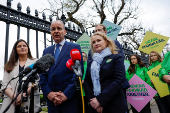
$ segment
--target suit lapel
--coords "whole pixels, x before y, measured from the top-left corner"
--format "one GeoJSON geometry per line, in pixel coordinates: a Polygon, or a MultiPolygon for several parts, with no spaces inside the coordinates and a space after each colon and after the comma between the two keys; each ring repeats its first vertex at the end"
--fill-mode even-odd
{"type": "Polygon", "coordinates": [[[50,51],[48,52],[52,54],[51,55],[55,58],[54,54],[55,44],[52,46],[52,49],[47,49],[50,51]]]}
{"type": "Polygon", "coordinates": [[[54,68],[58,65],[61,60],[66,52],[69,46],[69,44],[66,40],[62,48],[62,50],[61,50],[56,63],[54,68]]]}

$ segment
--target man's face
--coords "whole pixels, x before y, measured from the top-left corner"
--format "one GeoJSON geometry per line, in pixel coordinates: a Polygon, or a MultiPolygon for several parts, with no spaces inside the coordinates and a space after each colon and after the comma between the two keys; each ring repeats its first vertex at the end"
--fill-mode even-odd
{"type": "Polygon", "coordinates": [[[51,35],[53,39],[56,43],[59,43],[64,40],[64,36],[66,35],[66,29],[65,31],[64,26],[60,21],[56,21],[52,23],[50,28],[51,30],[51,35]]]}
{"type": "Polygon", "coordinates": [[[87,61],[87,55],[84,53],[82,53],[83,58],[83,62],[87,61]]]}
{"type": "Polygon", "coordinates": [[[103,30],[103,26],[98,25],[98,26],[95,27],[95,32],[98,32],[106,34],[108,32],[103,30]]]}

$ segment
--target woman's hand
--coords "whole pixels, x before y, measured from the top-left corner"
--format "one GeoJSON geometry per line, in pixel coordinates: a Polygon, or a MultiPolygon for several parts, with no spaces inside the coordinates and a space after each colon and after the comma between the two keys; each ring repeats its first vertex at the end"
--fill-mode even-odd
{"type": "Polygon", "coordinates": [[[99,107],[96,109],[98,113],[102,113],[103,109],[103,107],[99,106],[101,107],[99,107]]]}
{"type": "MultiPolygon", "coordinates": [[[[14,100],[13,105],[15,105],[15,102],[17,104],[16,105],[20,105],[21,103],[21,96],[22,94],[19,94],[16,100],[16,102],[14,100]]],[[[23,98],[24,97],[26,97],[26,93],[23,93],[23,98]]],[[[16,93],[14,96],[15,99],[16,95],[16,93]]]]}
{"type": "Polygon", "coordinates": [[[170,84],[170,75],[164,75],[163,78],[164,81],[168,84],[170,84]]]}
{"type": "Polygon", "coordinates": [[[95,109],[97,109],[100,105],[100,104],[96,98],[97,97],[90,99],[90,105],[95,109]]]}

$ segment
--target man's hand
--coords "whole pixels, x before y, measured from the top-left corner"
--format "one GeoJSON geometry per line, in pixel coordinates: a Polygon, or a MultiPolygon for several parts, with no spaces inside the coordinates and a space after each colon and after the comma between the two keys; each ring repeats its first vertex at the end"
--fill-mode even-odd
{"type": "Polygon", "coordinates": [[[61,92],[57,92],[58,99],[59,97],[62,101],[63,102],[67,100],[68,99],[64,94],[64,93],[60,91],[61,92]]]}
{"type": "Polygon", "coordinates": [[[55,96],[53,101],[55,105],[56,107],[56,105],[60,105],[60,104],[68,99],[64,94],[63,92],[59,91],[60,92],[55,92],[55,95],[57,96],[55,96]]]}
{"type": "Polygon", "coordinates": [[[170,84],[170,75],[164,75],[163,78],[164,81],[168,84],[170,84]]]}
{"type": "Polygon", "coordinates": [[[84,80],[82,80],[82,85],[84,82],[84,80]]]}
{"type": "Polygon", "coordinates": [[[55,99],[54,102],[55,106],[58,105],[60,105],[62,102],[62,100],[58,97],[53,98],[55,99]]]}
{"type": "Polygon", "coordinates": [[[100,104],[96,98],[92,98],[91,100],[90,98],[90,105],[95,109],[97,109],[100,105],[100,104]]]}
{"type": "Polygon", "coordinates": [[[47,96],[47,97],[50,101],[54,102],[55,98],[56,96],[57,98],[57,92],[50,92],[47,96]]]}

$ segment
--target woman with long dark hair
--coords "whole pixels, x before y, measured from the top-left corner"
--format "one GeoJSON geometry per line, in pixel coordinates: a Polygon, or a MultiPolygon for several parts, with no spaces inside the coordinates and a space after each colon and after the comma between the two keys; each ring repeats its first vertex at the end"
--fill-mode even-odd
{"type": "MultiPolygon", "coordinates": [[[[18,88],[17,81],[20,79],[18,78],[22,78],[21,76],[11,81],[9,84],[8,83],[13,77],[17,75],[18,75],[18,73],[22,71],[28,66],[34,63],[38,59],[34,59],[31,54],[31,52],[29,46],[24,40],[20,39],[21,40],[17,40],[14,45],[8,62],[5,64],[4,69],[4,75],[3,79],[2,86],[1,90],[4,91],[5,94],[3,102],[1,109],[1,112],[9,105],[12,100],[18,93],[21,89],[21,87],[18,88]],[[7,86],[7,87],[5,90],[6,85],[7,86]],[[16,88],[17,90],[15,90],[15,86],[16,88]]],[[[20,93],[16,100],[10,107],[8,111],[5,113],[11,113],[16,112],[14,113],[19,113],[20,109],[21,101],[21,95],[20,93]]],[[[38,91],[38,87],[36,87],[35,90],[35,95],[37,96],[34,96],[35,100],[34,99],[35,107],[34,109],[35,113],[40,109],[40,99],[39,95],[36,94],[40,93],[38,91]]],[[[29,109],[30,100],[29,97],[27,102],[23,102],[23,107],[28,106],[29,109]]],[[[31,88],[32,84],[30,83],[29,82],[27,92],[29,96],[31,92],[31,88]]],[[[36,81],[36,84],[38,84],[38,81],[36,81]]],[[[23,96],[26,96],[24,93],[23,96]]],[[[21,82],[20,80],[19,82],[21,82]]]]}
{"type": "MultiPolygon", "coordinates": [[[[147,73],[148,69],[146,68],[144,63],[142,61],[138,55],[134,54],[132,54],[129,59],[130,63],[130,65],[127,71],[126,72],[126,77],[128,80],[129,81],[134,75],[135,74],[148,84],[151,86],[152,86],[150,79],[147,73]]],[[[131,106],[133,113],[147,113],[151,113],[150,104],[150,102],[139,112],[132,106],[131,106]]]]}

